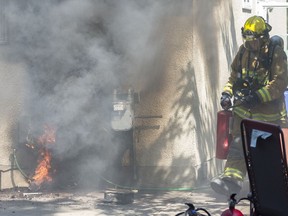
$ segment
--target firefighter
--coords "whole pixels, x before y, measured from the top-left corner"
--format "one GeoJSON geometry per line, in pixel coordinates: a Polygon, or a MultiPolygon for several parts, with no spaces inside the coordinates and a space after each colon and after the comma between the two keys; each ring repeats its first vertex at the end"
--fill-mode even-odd
{"type": "Polygon", "coordinates": [[[253,16],[247,19],[242,29],[241,27],[243,43],[240,47],[231,65],[231,72],[228,81],[224,87],[220,101],[221,107],[226,110],[231,108],[233,98],[233,119],[232,132],[233,138],[229,150],[223,173],[219,176],[212,179],[211,183],[211,187],[215,192],[229,196],[231,193],[239,193],[242,187],[244,179],[246,175],[246,165],[242,147],[240,123],[242,119],[246,118],[273,123],[283,126],[285,124],[286,114],[284,92],[287,86],[287,57],[282,47],[276,45],[270,59],[269,56],[269,43],[271,43],[269,33],[272,28],[261,16],[253,16]]]}

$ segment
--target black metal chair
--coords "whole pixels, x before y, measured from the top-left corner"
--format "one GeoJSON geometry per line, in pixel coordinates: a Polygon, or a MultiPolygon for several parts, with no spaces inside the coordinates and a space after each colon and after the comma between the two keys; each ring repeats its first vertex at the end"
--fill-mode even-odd
{"type": "Polygon", "coordinates": [[[241,131],[244,154],[247,168],[248,177],[250,182],[251,198],[251,216],[288,216],[288,172],[284,137],[283,132],[280,126],[268,123],[247,119],[241,121],[241,131]]]}

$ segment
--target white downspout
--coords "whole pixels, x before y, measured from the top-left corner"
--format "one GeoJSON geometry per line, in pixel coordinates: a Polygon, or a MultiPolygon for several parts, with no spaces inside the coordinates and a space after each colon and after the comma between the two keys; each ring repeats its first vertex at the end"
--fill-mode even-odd
{"type": "Polygon", "coordinates": [[[257,14],[258,14],[265,18],[268,23],[269,23],[269,18],[268,13],[272,11],[274,7],[275,8],[288,8],[288,3],[286,2],[282,2],[268,1],[258,0],[257,3],[257,14]]]}

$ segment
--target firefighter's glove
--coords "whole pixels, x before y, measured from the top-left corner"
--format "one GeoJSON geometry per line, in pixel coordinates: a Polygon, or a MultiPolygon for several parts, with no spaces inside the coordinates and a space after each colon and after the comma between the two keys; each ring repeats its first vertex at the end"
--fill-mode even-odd
{"type": "Polygon", "coordinates": [[[220,100],[220,104],[221,106],[224,110],[228,110],[232,105],[231,98],[230,94],[229,94],[225,92],[223,92],[220,100]]]}
{"type": "Polygon", "coordinates": [[[248,108],[252,108],[256,106],[256,105],[260,103],[260,100],[257,94],[255,93],[256,92],[252,93],[246,96],[242,99],[242,105],[248,108]]]}

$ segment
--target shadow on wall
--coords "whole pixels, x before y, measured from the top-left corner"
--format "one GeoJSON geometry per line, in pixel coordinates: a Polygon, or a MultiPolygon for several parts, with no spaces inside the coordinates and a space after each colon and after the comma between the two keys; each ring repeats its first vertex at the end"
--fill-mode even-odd
{"type": "MultiPolygon", "coordinates": [[[[199,98],[197,87],[195,71],[190,61],[185,70],[181,70],[181,76],[178,83],[188,83],[185,85],[178,86],[177,92],[181,92],[179,99],[173,105],[172,110],[176,110],[174,116],[169,121],[166,128],[155,142],[153,149],[163,148],[171,148],[167,145],[174,145],[175,149],[179,143],[175,143],[171,144],[171,140],[176,140],[185,134],[187,137],[196,136],[197,144],[196,142],[197,149],[193,149],[192,155],[200,155],[201,159],[201,164],[192,166],[193,158],[183,155],[183,154],[173,159],[171,166],[173,168],[168,171],[157,167],[154,174],[156,176],[162,176],[163,181],[168,181],[173,185],[182,185],[188,184],[193,185],[199,183],[203,183],[203,180],[206,180],[206,176],[204,172],[200,177],[198,172],[199,168],[207,163],[207,156],[211,150],[205,143],[214,143],[213,135],[210,130],[214,125],[206,125],[211,123],[202,118],[202,113],[212,112],[205,109],[201,106],[199,106],[201,98],[199,98]],[[185,123],[190,130],[183,127],[183,118],[187,119],[185,123]],[[182,169],[183,170],[182,174],[178,171],[182,169]],[[177,167],[176,171],[173,167],[177,167]],[[183,112],[186,115],[183,117],[183,112]]],[[[212,116],[214,113],[209,113],[204,115],[212,116]]],[[[157,158],[151,159],[157,161],[157,158]]],[[[193,145],[192,141],[190,145],[193,145]]],[[[189,151],[192,149],[186,149],[189,151]]]]}
{"type": "MultiPolygon", "coordinates": [[[[204,21],[200,22],[195,25],[195,34],[197,34],[200,39],[199,44],[196,45],[201,49],[204,56],[203,60],[204,60],[205,69],[207,85],[207,91],[211,96],[213,107],[217,112],[219,105],[219,96],[223,87],[223,83],[219,83],[219,77],[221,74],[219,70],[226,69],[219,66],[219,54],[222,53],[222,49],[224,49],[224,53],[229,67],[227,69],[227,79],[230,72],[230,65],[238,49],[236,38],[235,22],[232,5],[232,2],[229,1],[215,1],[210,8],[205,5],[205,1],[199,2],[199,7],[203,7],[206,9],[206,13],[204,13],[200,10],[195,10],[195,16],[204,21]],[[214,10],[218,8],[215,8],[221,3],[221,7],[226,8],[230,8],[226,12],[229,19],[224,19],[223,23],[219,23],[218,19],[215,14],[214,10]],[[218,44],[219,40],[218,36],[219,28],[222,38],[222,44],[218,44]]],[[[216,115],[216,112],[213,113],[216,115]]]]}
{"type": "MultiPolygon", "coordinates": [[[[219,56],[220,50],[224,48],[226,59],[229,66],[232,62],[233,56],[237,49],[233,10],[232,9],[232,3],[220,1],[222,6],[230,9],[229,18],[223,25],[219,23],[214,11],[219,4],[219,1],[212,3],[209,8],[203,1],[195,3],[198,9],[193,12],[193,20],[199,20],[192,26],[195,28],[194,32],[200,40],[196,47],[202,51],[205,68],[203,76],[206,82],[205,86],[207,87],[206,91],[209,95],[206,102],[201,101],[202,99],[199,94],[203,89],[197,88],[198,84],[195,77],[200,75],[198,70],[197,74],[192,62],[188,63],[185,69],[181,70],[181,77],[177,83],[186,83],[178,87],[177,92],[182,92],[178,99],[173,105],[172,109],[175,110],[173,118],[170,119],[165,129],[151,147],[153,149],[161,149],[170,148],[171,140],[177,140],[180,136],[187,135],[187,137],[195,136],[196,149],[193,149],[195,155],[199,156],[200,164],[191,165],[194,159],[183,154],[174,158],[169,170],[164,167],[156,167],[153,174],[159,178],[164,182],[168,182],[172,185],[199,185],[208,181],[207,176],[213,175],[223,167],[222,161],[216,160],[216,163],[210,163],[210,160],[215,160],[215,142],[217,114],[219,110],[219,96],[223,87],[219,82],[220,70],[226,69],[220,67],[219,60],[219,56]],[[185,130],[181,121],[183,113],[185,113],[189,130],[185,130]],[[222,40],[223,44],[218,44],[220,40],[218,37],[219,27],[222,34],[222,40]],[[184,167],[182,172],[176,167],[184,167]],[[205,13],[201,9],[198,8],[205,8],[205,13]]],[[[227,79],[229,74],[229,68],[227,68],[227,79]]],[[[151,160],[159,161],[156,157],[151,160]]],[[[180,143],[173,143],[174,146],[180,143]]],[[[154,152],[150,148],[149,152],[154,152]]]]}
{"type": "MultiPolygon", "coordinates": [[[[228,29],[227,26],[228,25],[224,25],[220,26],[222,35],[223,47],[225,51],[226,57],[227,62],[231,64],[233,60],[234,56],[238,50],[238,47],[236,39],[237,35],[236,36],[235,21],[231,3],[230,5],[229,3],[229,11],[231,11],[230,15],[228,21],[229,19],[230,25],[228,29]]],[[[228,73],[227,74],[228,76],[228,73]]]]}
{"type": "Polygon", "coordinates": [[[217,106],[218,102],[217,98],[218,94],[217,90],[219,83],[214,81],[217,81],[219,76],[219,46],[221,50],[223,46],[220,46],[218,36],[220,22],[215,11],[221,9],[220,7],[225,7],[226,2],[222,1],[215,1],[211,2],[207,8],[207,3],[204,1],[200,1],[196,3],[199,9],[194,9],[194,16],[200,22],[195,22],[194,27],[195,28],[194,32],[196,36],[199,40],[197,46],[203,56],[202,60],[204,67],[205,78],[207,89],[207,93],[211,96],[207,98],[213,99],[207,103],[209,104],[212,103],[212,105],[216,115],[217,106]]]}

